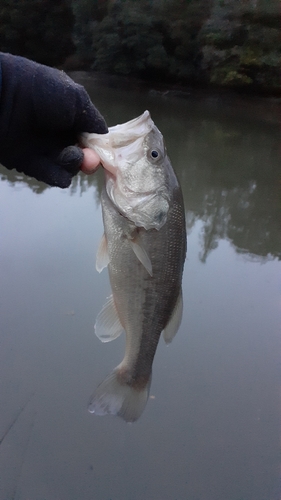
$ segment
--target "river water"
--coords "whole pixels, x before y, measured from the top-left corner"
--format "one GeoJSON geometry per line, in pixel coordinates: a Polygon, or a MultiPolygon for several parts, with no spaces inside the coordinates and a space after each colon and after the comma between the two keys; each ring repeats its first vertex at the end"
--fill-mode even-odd
{"type": "Polygon", "coordinates": [[[207,99],[191,96],[186,99],[138,89],[108,87],[87,75],[77,74],[75,78],[85,84],[94,101],[110,125],[127,121],[148,109],[165,138],[168,152],[183,188],[188,236],[188,252],[183,279],[184,310],[181,328],[169,348],[160,340],[153,367],[153,378],[148,405],[138,422],[129,425],[116,416],[98,417],[87,412],[87,402],[95,387],[121,361],[124,350],[124,337],[103,345],[94,335],[94,321],[110,291],[107,270],[98,275],[95,269],[95,254],[103,231],[99,195],[103,181],[102,172],[90,178],[80,174],[67,191],[53,188],[1,167],[0,198],[0,500],[280,500],[281,340],[280,322],[281,302],[280,261],[281,253],[281,200],[280,131],[266,106],[264,115],[256,102],[211,97],[207,99]]]}

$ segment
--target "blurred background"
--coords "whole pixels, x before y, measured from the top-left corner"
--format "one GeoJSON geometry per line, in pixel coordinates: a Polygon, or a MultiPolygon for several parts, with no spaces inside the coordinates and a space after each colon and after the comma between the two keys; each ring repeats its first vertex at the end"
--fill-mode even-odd
{"type": "Polygon", "coordinates": [[[71,0],[1,0],[0,11],[0,50],[22,55],[48,65],[62,66],[67,69],[90,69],[109,74],[130,75],[144,79],[180,85],[215,86],[270,93],[280,93],[281,42],[280,35],[280,0],[71,0]]]}
{"type": "Polygon", "coordinates": [[[139,421],[131,425],[111,416],[100,418],[87,412],[87,401],[98,384],[121,361],[124,353],[124,336],[104,346],[94,335],[94,322],[111,290],[106,269],[99,275],[95,269],[95,255],[104,229],[99,199],[104,180],[102,170],[93,176],[77,175],[68,189],[51,188],[14,170],[0,169],[0,500],[280,500],[281,376],[280,352],[281,274],[280,52],[280,3],[272,0],[0,0],[0,49],[67,70],[73,79],[84,86],[110,126],[130,120],[148,109],[162,134],[183,191],[189,247],[183,277],[184,310],[182,324],[169,349],[160,338],[153,366],[151,397],[139,421]]]}

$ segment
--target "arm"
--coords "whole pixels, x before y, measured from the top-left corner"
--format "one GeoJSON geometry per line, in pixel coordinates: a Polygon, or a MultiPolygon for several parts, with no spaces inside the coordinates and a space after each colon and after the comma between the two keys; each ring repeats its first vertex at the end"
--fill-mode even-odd
{"type": "Polygon", "coordinates": [[[84,160],[83,150],[76,146],[80,134],[85,131],[99,133],[107,133],[106,123],[99,112],[94,106],[84,88],[73,81],[62,71],[41,65],[21,57],[0,53],[0,162],[8,169],[16,168],[17,170],[53,186],[66,187],[70,185],[72,177],[77,174],[84,160]]]}

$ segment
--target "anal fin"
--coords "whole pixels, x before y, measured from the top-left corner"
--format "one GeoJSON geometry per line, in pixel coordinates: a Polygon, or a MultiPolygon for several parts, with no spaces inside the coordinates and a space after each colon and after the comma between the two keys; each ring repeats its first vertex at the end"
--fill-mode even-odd
{"type": "Polygon", "coordinates": [[[97,317],[95,325],[95,333],[98,338],[104,343],[109,342],[117,338],[124,331],[123,327],[120,322],[113,298],[113,295],[110,295],[97,317]]]}

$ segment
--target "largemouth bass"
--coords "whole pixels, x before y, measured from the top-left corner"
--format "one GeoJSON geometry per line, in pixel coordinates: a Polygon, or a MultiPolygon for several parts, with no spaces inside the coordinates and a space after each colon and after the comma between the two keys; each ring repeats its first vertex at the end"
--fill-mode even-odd
{"type": "Polygon", "coordinates": [[[182,317],[182,302],[181,283],[186,250],[186,236],[184,207],[181,189],[166,152],[162,135],[153,122],[148,111],[139,117],[124,124],[109,128],[109,132],[105,135],[91,134],[83,134],[83,145],[93,148],[100,156],[105,170],[106,178],[101,200],[104,225],[104,234],[98,251],[96,268],[100,271],[108,265],[112,294],[97,318],[95,328],[96,335],[104,342],[112,340],[120,335],[123,330],[126,334],[126,345],[124,359],[106,379],[98,386],[89,403],[89,411],[98,415],[112,414],[118,415],[128,422],[132,422],[138,419],[145,407],[149,394],[153,361],[161,332],[163,332],[164,339],[168,344],[177,332],[182,317]]]}

